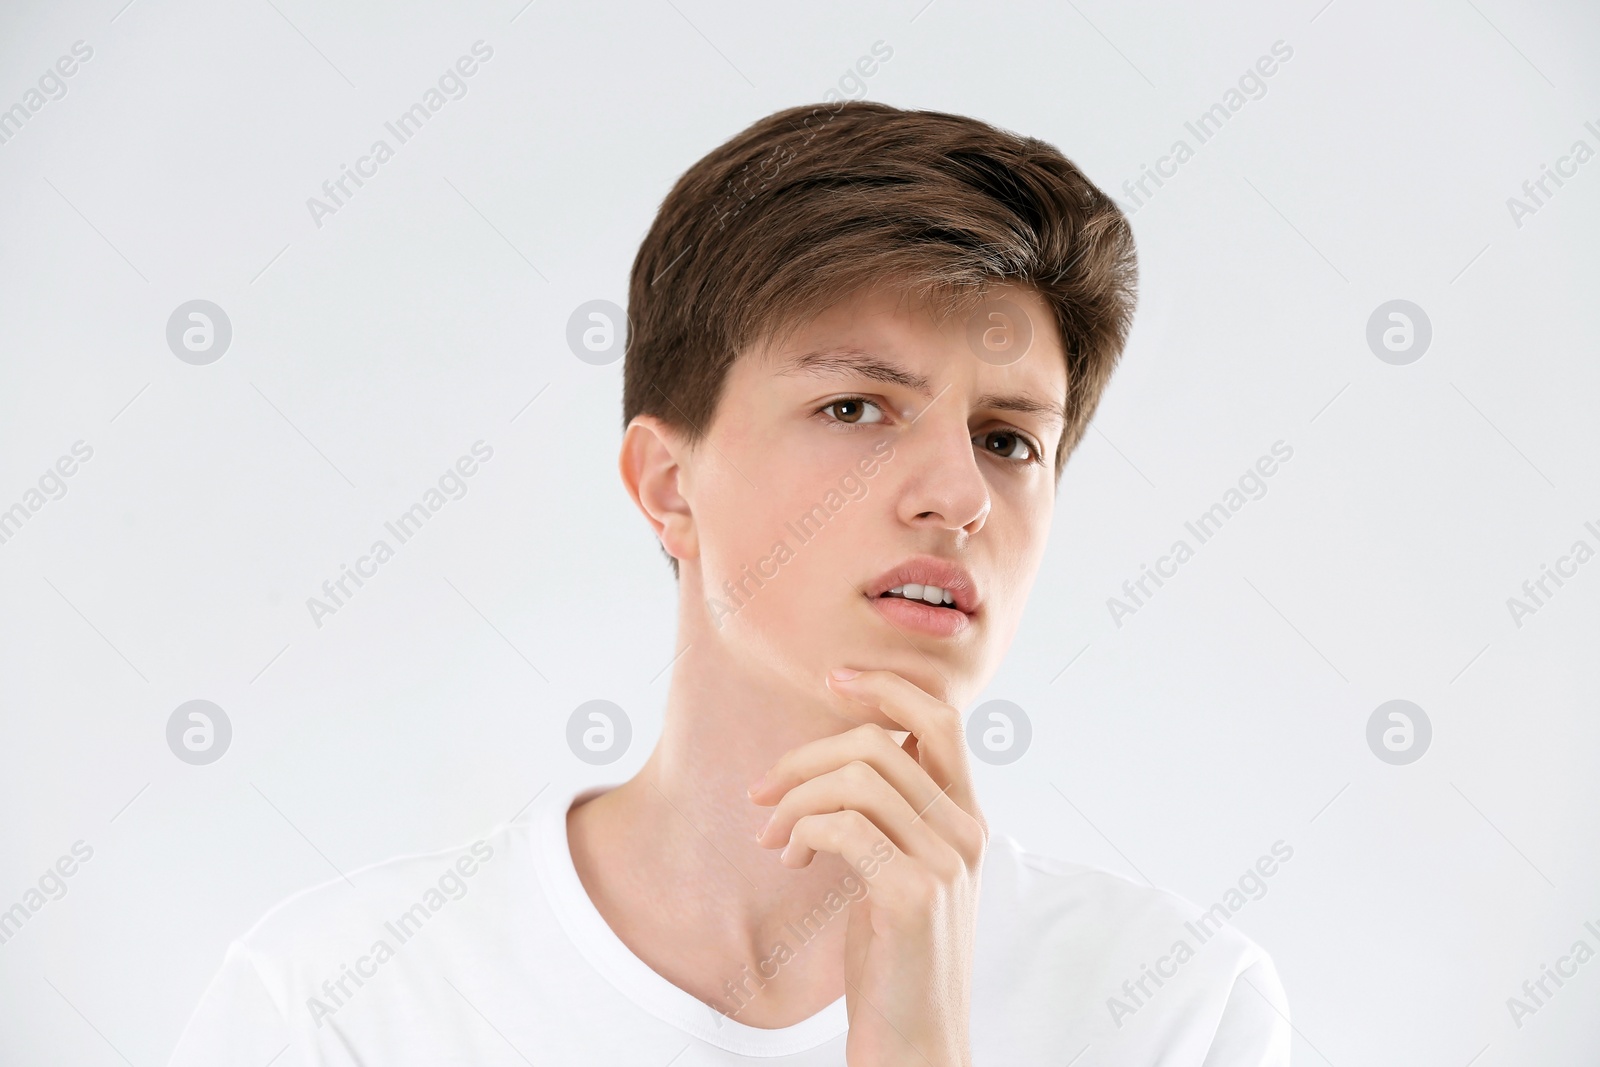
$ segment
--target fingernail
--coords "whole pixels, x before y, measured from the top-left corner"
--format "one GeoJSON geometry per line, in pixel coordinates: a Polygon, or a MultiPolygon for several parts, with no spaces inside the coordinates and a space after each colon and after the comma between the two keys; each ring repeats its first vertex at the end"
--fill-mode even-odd
{"type": "Polygon", "coordinates": [[[764,838],[775,817],[775,812],[762,826],[755,836],[758,842],[764,838]]]}
{"type": "Polygon", "coordinates": [[[858,676],[861,672],[852,669],[840,667],[832,668],[831,674],[834,678],[840,680],[849,680],[858,676]]]}
{"type": "Polygon", "coordinates": [[[757,780],[748,787],[748,794],[753,795],[760,791],[766,780],[765,773],[763,776],[757,780]]]}

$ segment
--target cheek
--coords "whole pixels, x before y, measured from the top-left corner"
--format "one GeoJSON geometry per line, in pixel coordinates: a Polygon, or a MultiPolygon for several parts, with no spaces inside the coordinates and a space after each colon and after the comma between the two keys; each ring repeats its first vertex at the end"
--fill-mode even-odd
{"type": "MultiPolygon", "coordinates": [[[[847,550],[847,528],[858,522],[869,494],[850,477],[857,449],[828,448],[829,441],[813,442],[763,434],[753,427],[733,426],[721,446],[726,457],[737,457],[738,467],[722,474],[724,490],[701,517],[706,576],[712,591],[723,590],[725,581],[755,589],[757,578],[770,586],[761,590],[762,599],[796,599],[811,580],[800,576],[818,567],[819,559],[847,550]]],[[[834,568],[834,584],[853,576],[856,568],[834,568]]]]}
{"type": "Polygon", "coordinates": [[[1016,631],[1033,588],[1048,544],[1053,515],[1053,500],[1023,502],[1003,515],[991,515],[992,525],[984,532],[999,535],[1004,542],[995,558],[996,564],[992,578],[994,635],[1000,649],[1007,648],[1016,631]]]}
{"type": "Polygon", "coordinates": [[[783,471],[748,469],[757,489],[742,481],[718,506],[709,527],[702,534],[702,571],[710,622],[720,639],[740,646],[740,655],[764,663],[804,684],[820,683],[821,674],[837,655],[834,647],[856,594],[851,583],[867,578],[868,552],[883,539],[871,533],[880,502],[859,486],[840,487],[837,480],[788,463],[783,471]]]}
{"type": "Polygon", "coordinates": [[[747,468],[755,487],[736,475],[737,485],[730,485],[728,494],[708,509],[702,507],[697,515],[705,592],[719,630],[727,631],[727,623],[736,617],[742,629],[769,610],[769,604],[791,597],[795,581],[791,572],[804,549],[788,524],[793,507],[789,495],[764,488],[772,483],[754,468],[747,468]]]}
{"type": "Polygon", "coordinates": [[[1050,483],[1053,475],[1043,471],[1037,483],[997,491],[994,500],[994,520],[1003,523],[1003,540],[1007,543],[1010,555],[1023,569],[1036,568],[1043,556],[1049,540],[1056,506],[1056,494],[1050,483]]]}
{"type": "MultiPolygon", "coordinates": [[[[861,567],[849,565],[850,545],[860,543],[861,504],[824,488],[808,491],[809,482],[794,476],[763,483],[761,491],[744,484],[736,497],[723,503],[715,520],[715,529],[703,536],[706,578],[712,594],[739,598],[765,616],[824,601],[848,591],[846,584],[861,567]]],[[[795,620],[790,614],[787,625],[793,630],[795,620]]]]}
{"type": "Polygon", "coordinates": [[[707,617],[715,640],[740,664],[783,679],[787,688],[800,692],[819,688],[827,663],[828,626],[814,623],[836,610],[841,598],[826,599],[825,554],[838,531],[828,529],[806,541],[795,532],[804,506],[787,497],[759,496],[732,515],[714,551],[704,551],[707,617]]]}

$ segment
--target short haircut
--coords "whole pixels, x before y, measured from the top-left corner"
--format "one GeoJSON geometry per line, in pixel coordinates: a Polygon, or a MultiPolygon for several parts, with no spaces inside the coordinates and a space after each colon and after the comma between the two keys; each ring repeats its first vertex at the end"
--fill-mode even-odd
{"type": "Polygon", "coordinates": [[[711,423],[728,372],[740,351],[803,323],[806,318],[870,286],[892,284],[941,315],[973,309],[997,282],[1028,286],[1051,308],[1066,352],[1066,422],[1055,455],[1056,477],[1083,434],[1125,343],[1136,299],[1137,267],[1131,226],[1117,205],[1052,145],[966,117],[859,100],[786,109],[758,121],[692,165],[668,193],[634,260],[629,284],[629,325],[624,368],[623,426],[640,414],[654,415],[695,444],[711,423]]]}

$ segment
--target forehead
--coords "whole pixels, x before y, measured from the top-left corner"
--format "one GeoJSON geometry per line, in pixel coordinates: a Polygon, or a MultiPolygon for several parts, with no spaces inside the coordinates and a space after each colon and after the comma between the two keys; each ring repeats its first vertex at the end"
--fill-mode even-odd
{"type": "Polygon", "coordinates": [[[859,292],[802,321],[789,325],[752,349],[753,362],[772,377],[794,379],[863,378],[903,387],[929,397],[954,374],[964,372],[985,392],[978,404],[1038,415],[1064,423],[1067,371],[1059,331],[1047,303],[1029,288],[1006,285],[955,307],[940,307],[891,289],[859,292]],[[988,330],[1007,329],[1029,338],[1021,356],[999,358],[983,348],[988,330]]]}

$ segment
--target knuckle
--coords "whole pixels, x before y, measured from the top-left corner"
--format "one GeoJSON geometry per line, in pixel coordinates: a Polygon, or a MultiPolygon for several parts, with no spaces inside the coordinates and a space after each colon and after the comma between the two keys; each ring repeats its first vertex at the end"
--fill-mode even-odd
{"type": "Polygon", "coordinates": [[[908,754],[902,744],[887,732],[880,729],[879,739],[875,742],[874,756],[884,768],[893,768],[900,764],[916,765],[916,760],[908,754]]]}
{"type": "Polygon", "coordinates": [[[825,825],[817,814],[805,814],[795,820],[790,832],[790,840],[805,843],[820,840],[825,830],[825,825]]]}
{"type": "Polygon", "coordinates": [[[842,768],[847,779],[852,785],[859,786],[870,785],[878,776],[876,770],[868,763],[860,759],[853,759],[842,768]]]}
{"type": "Polygon", "coordinates": [[[981,857],[986,848],[988,836],[985,826],[970,818],[959,821],[953,829],[954,843],[955,849],[963,859],[969,862],[975,862],[981,857]]]}
{"type": "Polygon", "coordinates": [[[882,752],[889,748],[897,748],[887,730],[877,723],[866,723],[854,728],[852,732],[862,747],[871,752],[882,752]]]}
{"type": "Polygon", "coordinates": [[[854,834],[877,834],[877,829],[867,816],[858,810],[850,809],[843,813],[849,828],[854,834]]]}

